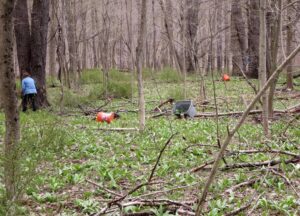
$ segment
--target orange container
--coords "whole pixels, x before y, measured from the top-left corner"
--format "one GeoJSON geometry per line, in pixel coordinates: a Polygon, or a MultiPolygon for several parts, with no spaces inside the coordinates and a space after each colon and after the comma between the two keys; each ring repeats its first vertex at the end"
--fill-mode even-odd
{"type": "Polygon", "coordinates": [[[224,74],[222,78],[224,82],[225,81],[230,81],[230,76],[226,74],[224,74]]]}
{"type": "Polygon", "coordinates": [[[100,113],[97,113],[96,120],[98,122],[107,122],[109,124],[113,121],[115,117],[115,113],[111,112],[113,113],[98,112],[100,113]]]}

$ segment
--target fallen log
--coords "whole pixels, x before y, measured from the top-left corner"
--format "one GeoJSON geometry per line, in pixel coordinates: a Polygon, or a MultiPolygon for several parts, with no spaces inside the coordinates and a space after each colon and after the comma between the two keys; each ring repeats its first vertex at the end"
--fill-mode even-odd
{"type": "Polygon", "coordinates": [[[226,167],[221,168],[222,171],[230,170],[230,169],[247,168],[259,167],[266,166],[274,166],[281,163],[289,164],[290,163],[296,163],[300,162],[300,155],[297,157],[295,157],[291,159],[283,161],[279,159],[277,160],[266,161],[262,162],[246,163],[240,163],[228,165],[224,166],[226,167]]]}
{"type": "MultiPolygon", "coordinates": [[[[233,116],[239,116],[243,115],[244,112],[242,111],[234,111],[234,112],[218,113],[219,118],[220,117],[233,116]]],[[[199,113],[194,116],[196,117],[215,117],[216,115],[216,114],[212,112],[209,112],[205,113],[199,113]]],[[[262,110],[253,110],[249,112],[249,115],[260,114],[262,113],[262,110]]],[[[286,111],[284,110],[275,110],[274,113],[286,113],[286,111]]]]}

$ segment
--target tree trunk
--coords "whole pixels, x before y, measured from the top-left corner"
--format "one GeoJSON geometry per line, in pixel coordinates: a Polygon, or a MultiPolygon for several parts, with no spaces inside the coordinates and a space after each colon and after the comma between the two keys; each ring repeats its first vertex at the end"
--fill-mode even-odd
{"type": "Polygon", "coordinates": [[[239,68],[237,64],[245,71],[246,67],[244,59],[245,59],[245,54],[246,50],[245,41],[246,35],[245,28],[245,24],[242,13],[241,2],[238,0],[233,0],[232,2],[231,17],[231,50],[233,55],[232,58],[233,63],[232,74],[235,75],[239,75],[241,74],[239,68]]]}
{"type": "MultiPolygon", "coordinates": [[[[287,31],[286,46],[286,50],[288,56],[293,50],[293,41],[295,36],[294,35],[294,28],[292,24],[291,24],[287,26],[287,31]]],[[[287,89],[291,89],[292,90],[294,89],[293,82],[293,78],[292,69],[293,61],[291,61],[288,65],[286,69],[287,71],[287,89]]],[[[292,17],[293,11],[291,7],[290,6],[287,10],[287,19],[288,23],[291,23],[292,21],[292,17]]],[[[292,2],[292,0],[287,0],[287,4],[291,4],[292,2]]]]}
{"type": "MultiPolygon", "coordinates": [[[[260,88],[262,88],[266,83],[267,79],[267,75],[266,56],[267,48],[266,44],[267,44],[266,40],[267,36],[266,31],[266,0],[260,0],[260,8],[259,13],[260,23],[260,27],[259,48],[259,74],[260,88]]],[[[268,121],[268,96],[267,91],[262,95],[263,109],[262,117],[263,119],[263,126],[265,135],[268,135],[269,130],[268,121]]]]}
{"type": "Polygon", "coordinates": [[[147,0],[142,0],[142,4],[141,8],[139,26],[139,33],[138,42],[136,50],[136,62],[138,81],[138,85],[139,105],[139,127],[140,131],[143,131],[145,127],[145,106],[144,91],[143,87],[142,68],[142,56],[144,41],[146,37],[146,31],[147,15],[146,17],[147,9],[147,0]]]}
{"type": "Polygon", "coordinates": [[[197,0],[188,0],[183,2],[186,6],[187,7],[186,18],[186,31],[185,29],[186,44],[190,51],[191,52],[185,51],[186,64],[186,68],[187,72],[194,72],[195,70],[195,66],[193,63],[193,52],[195,52],[195,38],[196,38],[199,21],[198,20],[199,6],[200,2],[197,0]]]}
{"type": "Polygon", "coordinates": [[[157,58],[156,51],[157,47],[156,40],[156,22],[155,5],[155,0],[152,0],[152,14],[153,18],[152,22],[153,28],[153,39],[152,43],[153,48],[152,61],[152,69],[156,71],[158,67],[157,66],[157,58]]]}
{"type": "Polygon", "coordinates": [[[259,47],[257,41],[259,41],[259,0],[249,0],[248,26],[249,31],[248,33],[248,37],[249,53],[248,51],[249,61],[248,70],[247,74],[249,78],[258,78],[259,58],[259,47]]]}
{"type": "Polygon", "coordinates": [[[84,3],[83,0],[81,0],[81,9],[82,17],[81,15],[82,31],[82,41],[83,39],[82,46],[82,70],[87,69],[87,42],[86,38],[87,34],[87,16],[87,9],[88,8],[84,7],[84,3]]]}
{"type": "MultiPolygon", "coordinates": [[[[169,42],[170,53],[172,61],[173,61],[174,59],[176,68],[180,73],[182,70],[182,68],[179,53],[178,53],[174,44],[174,40],[172,23],[172,19],[171,19],[169,14],[167,14],[167,10],[164,4],[163,0],[160,0],[160,3],[162,10],[164,18],[164,23],[167,34],[167,35],[169,42]]],[[[172,4],[170,0],[167,0],[167,5],[168,11],[172,10],[172,4]]]]}
{"type": "Polygon", "coordinates": [[[25,0],[17,0],[15,5],[14,14],[14,27],[16,40],[17,48],[17,52],[20,74],[22,69],[30,68],[30,55],[31,57],[30,50],[31,52],[30,43],[31,42],[30,35],[30,30],[28,14],[28,8],[27,1],[25,0]]]}
{"type": "MultiPolygon", "coordinates": [[[[108,92],[109,80],[108,73],[110,65],[109,64],[109,48],[110,30],[110,18],[108,13],[108,9],[109,1],[107,1],[103,4],[105,4],[105,10],[103,16],[102,14],[103,20],[103,29],[104,27],[103,33],[104,31],[103,49],[102,51],[104,56],[103,69],[103,83],[105,91],[105,95],[106,99],[108,96],[108,92]]],[[[114,53],[115,45],[115,43],[112,47],[113,51],[111,52],[114,53]]],[[[112,58],[113,60],[113,57],[112,58]]]]}
{"type": "Polygon", "coordinates": [[[49,0],[34,0],[33,5],[31,20],[31,56],[32,76],[36,81],[38,93],[37,95],[36,102],[39,107],[46,107],[50,105],[47,99],[46,82],[46,71],[45,71],[47,51],[47,38],[48,32],[49,10],[49,0]]]}
{"type": "MultiPolygon", "coordinates": [[[[182,27],[181,31],[182,39],[182,45],[183,43],[182,50],[183,55],[182,62],[182,70],[184,78],[183,86],[184,94],[184,99],[188,98],[187,97],[187,65],[190,63],[192,64],[192,68],[193,67],[192,58],[190,58],[190,61],[188,64],[188,56],[192,57],[191,56],[187,51],[187,37],[186,33],[187,31],[188,13],[184,4],[181,1],[181,10],[182,16],[181,14],[182,20],[182,27]]],[[[193,70],[194,72],[194,69],[193,70]]]]}
{"type": "Polygon", "coordinates": [[[51,3],[51,18],[50,29],[49,54],[49,72],[51,79],[53,85],[54,79],[54,78],[56,75],[56,54],[55,50],[56,50],[57,24],[56,12],[57,10],[57,0],[52,0],[51,3]]]}
{"type": "MultiPolygon", "coordinates": [[[[267,49],[270,50],[269,58],[270,66],[269,64],[269,68],[267,64],[267,69],[268,77],[270,77],[275,70],[277,66],[277,58],[278,54],[280,33],[282,28],[281,23],[281,16],[282,0],[279,0],[275,1],[275,0],[271,2],[271,5],[275,12],[271,12],[270,34],[268,37],[269,39],[269,43],[270,47],[267,49]]],[[[274,112],[274,102],[273,104],[275,90],[278,79],[278,76],[271,85],[270,87],[268,99],[268,112],[269,118],[273,118],[274,112]]]]}
{"type": "Polygon", "coordinates": [[[217,16],[217,30],[218,34],[217,39],[217,48],[216,52],[217,60],[217,71],[220,73],[222,71],[223,53],[223,46],[222,35],[220,31],[222,30],[222,21],[223,17],[224,17],[222,12],[223,10],[223,2],[221,1],[216,1],[215,6],[216,4],[217,16]]]}
{"type": "MultiPolygon", "coordinates": [[[[20,137],[20,129],[19,120],[18,103],[16,90],[15,75],[13,68],[14,67],[13,62],[13,16],[14,0],[2,0],[0,4],[0,28],[1,32],[0,39],[0,48],[2,52],[0,54],[0,98],[3,99],[3,103],[5,118],[5,124],[4,153],[5,158],[4,163],[4,181],[6,193],[6,198],[8,206],[11,207],[13,202],[17,199],[16,195],[17,167],[16,155],[17,147],[20,137]]],[[[13,208],[8,208],[7,215],[14,215],[13,208]]]]}
{"type": "MultiPolygon", "coordinates": [[[[93,67],[95,68],[99,67],[97,54],[96,41],[96,37],[93,37],[92,42],[93,58],[93,67]]],[[[97,27],[98,29],[97,23],[97,19],[98,19],[97,15],[97,11],[96,9],[92,9],[91,13],[92,25],[92,32],[94,32],[94,35],[97,31],[97,27]]]]}
{"type": "Polygon", "coordinates": [[[128,46],[130,55],[129,62],[131,74],[131,100],[133,103],[134,90],[133,92],[134,88],[135,72],[134,74],[135,67],[134,50],[133,41],[133,37],[132,18],[132,0],[125,0],[127,14],[126,12],[126,21],[127,25],[128,37],[129,44],[128,46]]]}
{"type": "Polygon", "coordinates": [[[67,33],[69,57],[69,70],[70,74],[72,74],[71,78],[72,78],[74,86],[76,87],[78,83],[77,68],[77,63],[76,56],[77,58],[76,45],[76,24],[74,8],[75,1],[73,0],[67,0],[65,1],[66,5],[67,23],[67,33]]]}

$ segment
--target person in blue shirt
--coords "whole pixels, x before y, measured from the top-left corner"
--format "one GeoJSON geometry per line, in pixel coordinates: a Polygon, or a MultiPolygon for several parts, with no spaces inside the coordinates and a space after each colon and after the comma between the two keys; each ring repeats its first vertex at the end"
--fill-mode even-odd
{"type": "Polygon", "coordinates": [[[34,79],[31,78],[30,75],[29,69],[23,69],[22,72],[22,108],[23,112],[26,112],[28,103],[31,102],[33,111],[36,111],[35,96],[36,98],[37,91],[34,79]]]}

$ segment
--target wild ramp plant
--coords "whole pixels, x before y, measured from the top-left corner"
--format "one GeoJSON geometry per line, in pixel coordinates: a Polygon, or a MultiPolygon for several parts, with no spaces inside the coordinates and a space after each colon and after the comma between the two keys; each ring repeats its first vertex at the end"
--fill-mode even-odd
{"type": "MultiPolygon", "coordinates": [[[[21,115],[21,119],[25,120],[26,124],[22,124],[21,131],[21,140],[14,155],[9,160],[13,163],[16,168],[17,175],[16,192],[15,199],[20,202],[24,201],[24,194],[29,188],[33,187],[41,174],[47,172],[47,167],[51,165],[51,163],[57,160],[64,151],[67,146],[67,142],[68,138],[64,129],[57,127],[58,121],[55,121],[55,117],[49,117],[49,115],[42,112],[34,113],[35,117],[33,121],[28,115],[21,115]]],[[[3,176],[0,176],[0,201],[2,204],[6,203],[5,198],[5,192],[3,189],[3,176]]],[[[0,205],[0,215],[3,215],[7,210],[7,208],[11,208],[13,206],[0,205]]],[[[16,208],[18,214],[24,214],[25,209],[18,205],[16,208]]],[[[1,147],[1,170],[3,167],[3,161],[8,159],[3,157],[3,156],[1,147]]],[[[2,130],[0,134],[2,137],[2,130]]]]}

